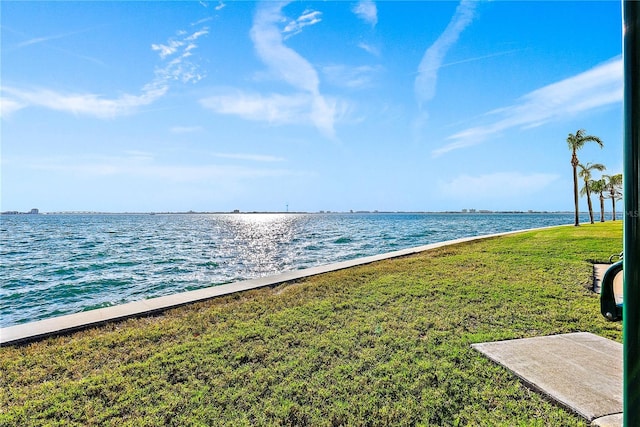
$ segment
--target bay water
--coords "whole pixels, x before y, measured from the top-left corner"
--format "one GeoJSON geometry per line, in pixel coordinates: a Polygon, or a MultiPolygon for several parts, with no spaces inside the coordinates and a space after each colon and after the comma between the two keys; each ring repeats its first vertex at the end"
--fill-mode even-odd
{"type": "MultiPolygon", "coordinates": [[[[442,213],[287,214],[123,214],[3,215],[0,220],[0,328],[7,326],[155,297],[321,265],[464,237],[515,230],[573,223],[573,213],[442,213]]],[[[583,215],[581,221],[589,219],[583,215]]]]}

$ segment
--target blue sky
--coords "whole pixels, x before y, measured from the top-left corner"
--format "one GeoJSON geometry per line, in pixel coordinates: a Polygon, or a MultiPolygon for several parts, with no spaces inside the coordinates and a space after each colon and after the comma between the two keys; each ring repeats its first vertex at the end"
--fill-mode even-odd
{"type": "Polygon", "coordinates": [[[120,2],[1,2],[1,122],[2,210],[83,211],[263,211],[376,210],[437,211],[469,208],[499,210],[572,210],[572,180],[567,135],[581,128],[603,139],[605,148],[587,145],[579,154],[580,161],[605,163],[609,174],[622,172],[622,92],[621,19],[620,2],[414,1],[248,2],[244,1],[120,2]]]}

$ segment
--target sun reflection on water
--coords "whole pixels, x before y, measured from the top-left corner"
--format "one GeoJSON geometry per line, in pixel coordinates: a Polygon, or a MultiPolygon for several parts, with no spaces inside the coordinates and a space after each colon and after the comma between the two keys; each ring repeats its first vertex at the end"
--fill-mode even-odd
{"type": "Polygon", "coordinates": [[[244,266],[246,276],[262,276],[276,273],[292,268],[295,254],[288,250],[283,250],[284,247],[289,246],[296,236],[304,219],[302,215],[282,214],[235,214],[224,217],[224,247],[234,247],[233,254],[229,254],[244,266]]]}

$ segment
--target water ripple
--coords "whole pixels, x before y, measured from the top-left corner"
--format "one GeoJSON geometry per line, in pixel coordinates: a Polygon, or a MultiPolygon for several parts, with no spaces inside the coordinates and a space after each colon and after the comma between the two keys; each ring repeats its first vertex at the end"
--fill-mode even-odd
{"type": "Polygon", "coordinates": [[[4,327],[40,319],[237,281],[382,253],[461,237],[542,226],[572,223],[572,214],[259,214],[195,215],[28,215],[2,216],[2,242],[0,249],[0,326],[4,327]]]}

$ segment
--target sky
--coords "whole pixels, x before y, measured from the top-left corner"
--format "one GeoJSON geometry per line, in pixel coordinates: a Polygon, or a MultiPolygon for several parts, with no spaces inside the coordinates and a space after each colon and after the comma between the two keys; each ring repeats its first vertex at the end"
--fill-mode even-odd
{"type": "Polygon", "coordinates": [[[0,64],[1,210],[133,212],[198,211],[442,211],[467,209],[572,211],[573,207],[571,156],[565,139],[580,128],[603,139],[604,149],[588,143],[578,154],[581,163],[604,163],[607,174],[622,173],[622,46],[620,2],[616,1],[458,1],[176,1],[3,1],[0,5],[1,43],[0,64]]]}

